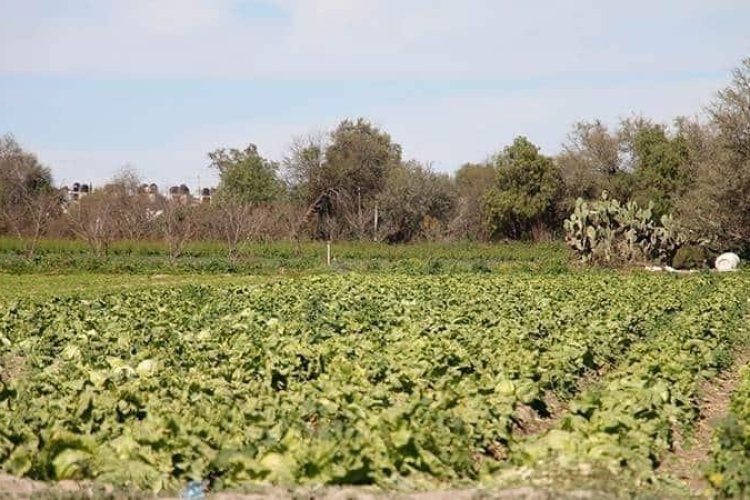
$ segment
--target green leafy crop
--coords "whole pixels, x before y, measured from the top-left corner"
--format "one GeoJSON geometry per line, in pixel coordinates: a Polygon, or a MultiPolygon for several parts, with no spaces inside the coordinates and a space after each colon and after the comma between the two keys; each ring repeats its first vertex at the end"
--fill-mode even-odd
{"type": "Polygon", "coordinates": [[[546,275],[516,273],[508,276],[325,275],[246,286],[190,286],[118,292],[92,298],[74,297],[13,301],[0,312],[0,467],[11,474],[45,480],[88,478],[155,491],[176,489],[188,480],[209,478],[217,489],[249,482],[285,484],[371,484],[406,487],[486,480],[508,467],[546,462],[604,461],[607,465],[649,471],[670,444],[670,425],[695,418],[693,398],[696,380],[726,365],[726,352],[736,343],[735,325],[745,303],[729,292],[743,277],[692,276],[684,279],[642,274],[591,273],[546,275]],[[553,431],[529,436],[518,414],[532,408],[542,415],[551,394],[571,408],[553,431]]]}

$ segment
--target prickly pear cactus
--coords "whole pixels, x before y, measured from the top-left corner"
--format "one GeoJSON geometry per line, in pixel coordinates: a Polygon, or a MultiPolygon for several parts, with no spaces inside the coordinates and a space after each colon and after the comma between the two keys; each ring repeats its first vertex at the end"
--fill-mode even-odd
{"type": "Polygon", "coordinates": [[[597,261],[608,263],[615,260],[630,262],[646,260],[652,261],[669,262],[674,254],[686,241],[672,216],[664,216],[657,222],[654,217],[653,202],[644,208],[632,200],[622,205],[618,200],[610,199],[605,192],[600,200],[588,202],[578,198],[574,211],[564,223],[567,243],[580,257],[583,262],[597,261]]]}

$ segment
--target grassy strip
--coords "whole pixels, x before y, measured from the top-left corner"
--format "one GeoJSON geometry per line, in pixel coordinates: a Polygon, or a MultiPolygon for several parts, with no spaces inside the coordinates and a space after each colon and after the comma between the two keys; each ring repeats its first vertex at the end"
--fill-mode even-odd
{"type": "MultiPolygon", "coordinates": [[[[324,271],[329,269],[326,263],[326,245],[322,242],[272,242],[250,243],[242,246],[237,262],[228,262],[223,244],[215,242],[199,242],[190,244],[180,258],[170,259],[165,245],[161,242],[116,242],[106,258],[94,258],[82,242],[67,240],[53,240],[43,241],[36,256],[30,260],[23,255],[22,244],[19,240],[0,238],[0,270],[15,273],[63,272],[134,273],[182,273],[186,272],[276,274],[280,272],[324,271]]],[[[533,245],[524,243],[508,243],[492,245],[471,243],[422,243],[396,246],[370,242],[335,242],[332,246],[333,269],[366,272],[393,272],[419,274],[445,274],[457,272],[487,272],[509,269],[562,271],[568,268],[568,252],[562,244],[533,245]]]]}
{"type": "MultiPolygon", "coordinates": [[[[567,250],[562,242],[539,244],[512,242],[494,244],[471,242],[426,242],[398,245],[361,241],[337,241],[332,244],[334,258],[350,259],[371,258],[386,260],[396,260],[431,257],[446,259],[464,260],[476,258],[509,261],[539,261],[551,258],[567,258],[567,250]]],[[[240,255],[247,257],[282,258],[306,256],[324,257],[326,243],[319,241],[270,241],[266,242],[248,242],[240,246],[240,255]]],[[[116,241],[110,246],[109,255],[160,256],[169,256],[167,244],[161,241],[116,241]]],[[[89,254],[91,249],[83,242],[78,240],[42,240],[36,253],[66,255],[89,254]]],[[[227,247],[222,242],[210,241],[188,243],[183,253],[185,257],[225,257],[227,247]]],[[[24,255],[24,246],[22,241],[14,238],[0,237],[0,254],[24,255]]]]}

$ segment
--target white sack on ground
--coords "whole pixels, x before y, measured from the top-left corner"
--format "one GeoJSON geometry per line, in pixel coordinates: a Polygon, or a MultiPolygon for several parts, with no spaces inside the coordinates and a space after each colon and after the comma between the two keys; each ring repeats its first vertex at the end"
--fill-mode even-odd
{"type": "Polygon", "coordinates": [[[740,259],[738,255],[734,253],[729,252],[722,254],[716,258],[715,267],[718,271],[723,272],[736,270],[740,263],[740,259]]]}

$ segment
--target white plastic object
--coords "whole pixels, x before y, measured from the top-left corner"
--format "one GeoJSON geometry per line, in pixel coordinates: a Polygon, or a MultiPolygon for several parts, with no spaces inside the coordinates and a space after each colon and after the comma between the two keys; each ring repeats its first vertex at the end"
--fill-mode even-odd
{"type": "Polygon", "coordinates": [[[715,263],[715,267],[717,271],[722,272],[733,271],[737,269],[740,263],[740,259],[738,255],[732,252],[728,252],[723,254],[716,258],[715,263]]]}

